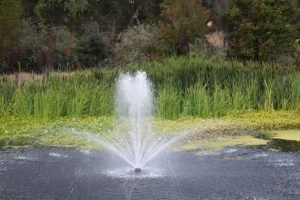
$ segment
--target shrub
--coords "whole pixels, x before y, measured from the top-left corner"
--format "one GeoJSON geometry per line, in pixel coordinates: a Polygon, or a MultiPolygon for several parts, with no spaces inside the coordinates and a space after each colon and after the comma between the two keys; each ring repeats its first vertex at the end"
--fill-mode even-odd
{"type": "Polygon", "coordinates": [[[208,11],[204,8],[202,4],[202,0],[174,0],[176,1],[165,0],[162,5],[163,8],[162,13],[162,19],[160,27],[160,37],[163,43],[162,47],[167,51],[174,52],[178,55],[186,55],[189,51],[189,43],[193,43],[196,38],[203,38],[206,30],[206,22],[208,18],[208,11]]]}
{"type": "Polygon", "coordinates": [[[287,56],[293,53],[295,49],[293,44],[297,37],[297,24],[295,20],[299,14],[299,10],[297,7],[297,1],[295,0],[286,1],[278,0],[258,0],[254,1],[250,0],[233,0],[231,3],[231,7],[228,12],[227,19],[230,28],[229,35],[229,56],[245,60],[273,61],[277,62],[280,55],[287,56]]]}
{"type": "Polygon", "coordinates": [[[116,45],[114,51],[115,55],[115,59],[122,62],[129,63],[143,60],[144,59],[153,57],[156,53],[157,46],[158,42],[158,30],[156,26],[152,25],[142,24],[137,25],[129,28],[124,32],[119,35],[119,41],[116,45]]]}

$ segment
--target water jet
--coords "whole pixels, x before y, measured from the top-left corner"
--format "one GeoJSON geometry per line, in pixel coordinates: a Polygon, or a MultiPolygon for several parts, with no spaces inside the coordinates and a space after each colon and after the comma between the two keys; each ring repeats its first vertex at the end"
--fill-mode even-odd
{"type": "Polygon", "coordinates": [[[124,74],[121,74],[116,83],[115,105],[116,121],[114,131],[107,131],[106,133],[102,133],[101,137],[97,137],[93,134],[86,132],[77,132],[72,130],[73,133],[79,134],[85,136],[90,141],[98,144],[115,153],[134,168],[134,173],[141,173],[141,169],[151,160],[166,148],[187,134],[187,130],[180,133],[170,135],[156,134],[155,133],[152,127],[153,110],[153,94],[152,85],[145,72],[139,71],[133,74],[128,73],[124,74]]]}

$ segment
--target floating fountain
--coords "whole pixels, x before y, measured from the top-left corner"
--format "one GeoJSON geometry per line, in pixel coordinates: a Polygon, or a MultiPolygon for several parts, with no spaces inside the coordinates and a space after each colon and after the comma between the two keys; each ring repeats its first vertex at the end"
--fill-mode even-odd
{"type": "Polygon", "coordinates": [[[178,133],[171,136],[158,135],[154,133],[151,122],[153,114],[153,92],[151,83],[148,79],[145,72],[139,71],[132,75],[128,73],[120,75],[116,85],[115,108],[117,118],[114,131],[106,133],[99,138],[92,134],[84,132],[76,132],[86,137],[91,141],[103,146],[117,154],[130,165],[133,167],[135,173],[141,173],[144,166],[153,158],[171,144],[184,136],[186,132],[178,133]]]}

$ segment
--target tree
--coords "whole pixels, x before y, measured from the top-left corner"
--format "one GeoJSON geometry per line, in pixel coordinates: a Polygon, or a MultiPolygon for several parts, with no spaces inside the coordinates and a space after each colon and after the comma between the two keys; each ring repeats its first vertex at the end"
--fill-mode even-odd
{"type": "Polygon", "coordinates": [[[142,23],[146,21],[149,22],[154,22],[158,20],[159,16],[161,13],[161,6],[160,6],[163,1],[164,0],[135,0],[134,2],[136,5],[136,7],[141,7],[141,10],[140,19],[142,22],[142,23]]]}
{"type": "Polygon", "coordinates": [[[298,11],[296,2],[297,0],[254,0],[232,0],[227,16],[227,21],[229,25],[229,56],[239,58],[245,60],[272,61],[276,61],[279,55],[290,55],[294,50],[294,43],[297,37],[297,26],[294,20],[297,16],[298,11]]]}
{"type": "Polygon", "coordinates": [[[1,1],[0,2],[0,60],[1,58],[2,60],[5,55],[6,51],[17,44],[21,26],[22,24],[21,18],[22,14],[22,5],[21,0],[3,0],[1,1]]]}
{"type": "Polygon", "coordinates": [[[224,16],[225,14],[228,10],[229,9],[228,0],[214,0],[212,6],[210,13],[211,11],[211,17],[213,22],[216,29],[220,30],[220,29],[226,32],[227,30],[226,23],[224,23],[224,16]]]}
{"type": "Polygon", "coordinates": [[[77,46],[75,50],[76,51],[76,55],[78,58],[78,62],[84,67],[91,67],[100,66],[102,61],[106,58],[107,58],[107,53],[105,47],[104,40],[100,37],[82,37],[78,42],[77,46]]]}
{"type": "Polygon", "coordinates": [[[297,25],[298,29],[297,28],[299,37],[298,40],[300,37],[300,0],[298,0],[297,5],[296,6],[298,10],[297,15],[296,19],[295,17],[294,19],[297,25]]]}
{"type": "Polygon", "coordinates": [[[48,25],[67,25],[71,26],[73,22],[74,23],[77,22],[81,22],[84,17],[84,14],[87,12],[89,4],[88,0],[40,0],[36,6],[35,11],[38,17],[43,24],[48,25]]]}
{"type": "Polygon", "coordinates": [[[99,31],[107,31],[116,32],[125,28],[130,18],[133,9],[129,1],[119,0],[55,0],[40,0],[35,9],[38,16],[42,23],[46,25],[61,25],[68,26],[72,31],[80,32],[80,25],[85,23],[96,22],[99,27],[99,31]]]}
{"type": "Polygon", "coordinates": [[[39,1],[40,0],[22,0],[23,10],[23,18],[36,18],[35,8],[39,1]]]}
{"type": "Polygon", "coordinates": [[[182,55],[186,54],[189,50],[189,43],[193,42],[197,38],[201,38],[204,36],[206,28],[206,24],[208,17],[208,12],[203,6],[201,0],[167,0],[163,2],[163,7],[162,14],[163,20],[160,26],[160,35],[163,42],[172,50],[176,51],[177,55],[182,55]]]}
{"type": "Polygon", "coordinates": [[[130,2],[125,0],[109,0],[111,1],[103,0],[89,0],[89,14],[91,18],[95,21],[96,21],[99,27],[100,31],[104,32],[108,32],[117,33],[121,31],[126,28],[131,16],[134,11],[132,6],[130,2]]]}

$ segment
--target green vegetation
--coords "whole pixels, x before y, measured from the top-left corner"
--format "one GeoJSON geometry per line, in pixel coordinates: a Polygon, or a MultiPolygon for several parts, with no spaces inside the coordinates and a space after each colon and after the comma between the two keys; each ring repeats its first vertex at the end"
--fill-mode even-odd
{"type": "Polygon", "coordinates": [[[12,73],[17,71],[40,72],[46,72],[56,70],[70,70],[96,67],[113,66],[117,63],[138,63],[147,60],[157,60],[167,56],[195,54],[228,59],[254,60],[264,62],[299,65],[300,5],[299,0],[258,0],[254,1],[248,0],[120,0],[28,0],[1,0],[0,5],[0,73],[12,73]]]}
{"type": "Polygon", "coordinates": [[[250,62],[244,65],[240,63],[194,56],[187,56],[167,59],[157,62],[146,62],[140,65],[132,65],[109,68],[79,71],[67,73],[51,73],[38,80],[28,80],[19,85],[14,82],[4,78],[0,83],[0,146],[48,145],[71,146],[87,149],[102,149],[90,143],[84,138],[70,133],[69,129],[85,130],[100,135],[113,129],[114,121],[113,114],[115,82],[121,72],[134,72],[140,69],[146,71],[153,84],[155,99],[156,117],[152,119],[159,134],[168,134],[193,127],[198,130],[189,137],[186,144],[182,148],[188,150],[218,148],[243,145],[264,145],[274,134],[274,129],[300,129],[300,77],[297,71],[291,66],[282,69],[275,65],[261,64],[250,62]]]}
{"type": "MultiPolygon", "coordinates": [[[[271,136],[274,131],[271,131],[274,127],[279,130],[282,129],[300,129],[300,113],[288,112],[279,111],[281,112],[252,112],[245,114],[232,115],[215,119],[191,118],[182,118],[175,120],[164,120],[156,118],[152,119],[154,124],[154,128],[158,134],[170,134],[191,128],[196,128],[182,147],[184,150],[207,149],[213,149],[239,145],[243,146],[254,145],[264,145],[267,141],[265,139],[271,136]]],[[[100,149],[102,148],[88,141],[83,137],[76,135],[70,133],[69,129],[74,128],[78,130],[88,131],[99,136],[112,130],[114,126],[114,117],[63,117],[52,119],[47,118],[25,117],[15,117],[9,116],[0,118],[0,146],[22,146],[26,145],[43,146],[47,145],[56,146],[71,146],[84,149],[100,149]]]]}
{"type": "Polygon", "coordinates": [[[279,59],[282,56],[290,57],[294,49],[294,45],[293,45],[298,37],[297,29],[299,25],[296,18],[299,16],[299,9],[297,0],[284,1],[280,0],[258,0],[254,1],[250,0],[231,0],[232,5],[228,13],[227,19],[231,30],[229,35],[230,39],[229,48],[230,49],[229,53],[231,56],[240,58],[246,60],[275,61],[279,59]]]}
{"type": "Polygon", "coordinates": [[[84,138],[70,133],[69,129],[74,128],[78,130],[85,130],[90,131],[96,134],[100,134],[108,130],[111,130],[113,125],[113,117],[104,117],[70,118],[48,119],[44,119],[17,117],[4,117],[6,118],[0,118],[1,127],[0,125],[0,143],[3,146],[17,146],[32,145],[39,146],[43,145],[62,146],[72,146],[90,148],[101,148],[90,143],[84,138]]]}
{"type": "MultiPolygon", "coordinates": [[[[0,73],[11,73],[26,71],[38,73],[35,80],[23,81],[18,73],[14,82],[9,75],[0,75],[0,147],[10,145],[68,145],[86,148],[95,148],[84,139],[69,133],[68,128],[85,129],[98,135],[113,128],[114,99],[115,83],[120,73],[133,73],[139,70],[145,71],[153,84],[155,103],[155,126],[160,134],[175,132],[190,127],[202,127],[185,149],[220,147],[247,144],[262,144],[271,137],[273,129],[300,129],[300,76],[299,72],[300,58],[300,0],[266,0],[217,0],[108,0],[1,0],[0,5],[0,73]],[[204,138],[209,138],[204,144],[198,142],[204,138]]],[[[281,133],[274,140],[286,140],[296,137],[296,133],[281,133]]]]}
{"type": "Polygon", "coordinates": [[[18,39],[19,35],[18,29],[21,27],[22,23],[21,19],[22,11],[22,5],[21,0],[2,0],[0,3],[0,62],[4,57],[5,50],[9,47],[13,46],[17,43],[16,40],[18,39]]]}
{"type": "Polygon", "coordinates": [[[157,116],[169,119],[175,119],[182,116],[215,117],[225,116],[231,113],[253,111],[291,110],[300,111],[300,76],[291,66],[284,69],[267,64],[247,63],[245,66],[238,62],[226,62],[218,60],[192,56],[166,59],[160,62],[147,62],[140,65],[124,66],[113,68],[97,69],[89,71],[79,71],[65,74],[51,73],[42,80],[24,82],[21,86],[9,81],[0,81],[0,115],[5,116],[29,116],[42,117],[75,116],[103,116],[112,114],[113,110],[114,83],[121,72],[133,72],[140,69],[146,71],[154,86],[156,109],[157,116]]]}
{"type": "Polygon", "coordinates": [[[162,15],[165,22],[160,25],[161,45],[163,50],[167,53],[172,53],[176,52],[177,55],[186,55],[189,51],[189,43],[193,43],[195,38],[203,38],[206,32],[206,23],[208,19],[208,11],[203,5],[201,0],[178,0],[174,1],[164,1],[163,6],[162,15]]]}

